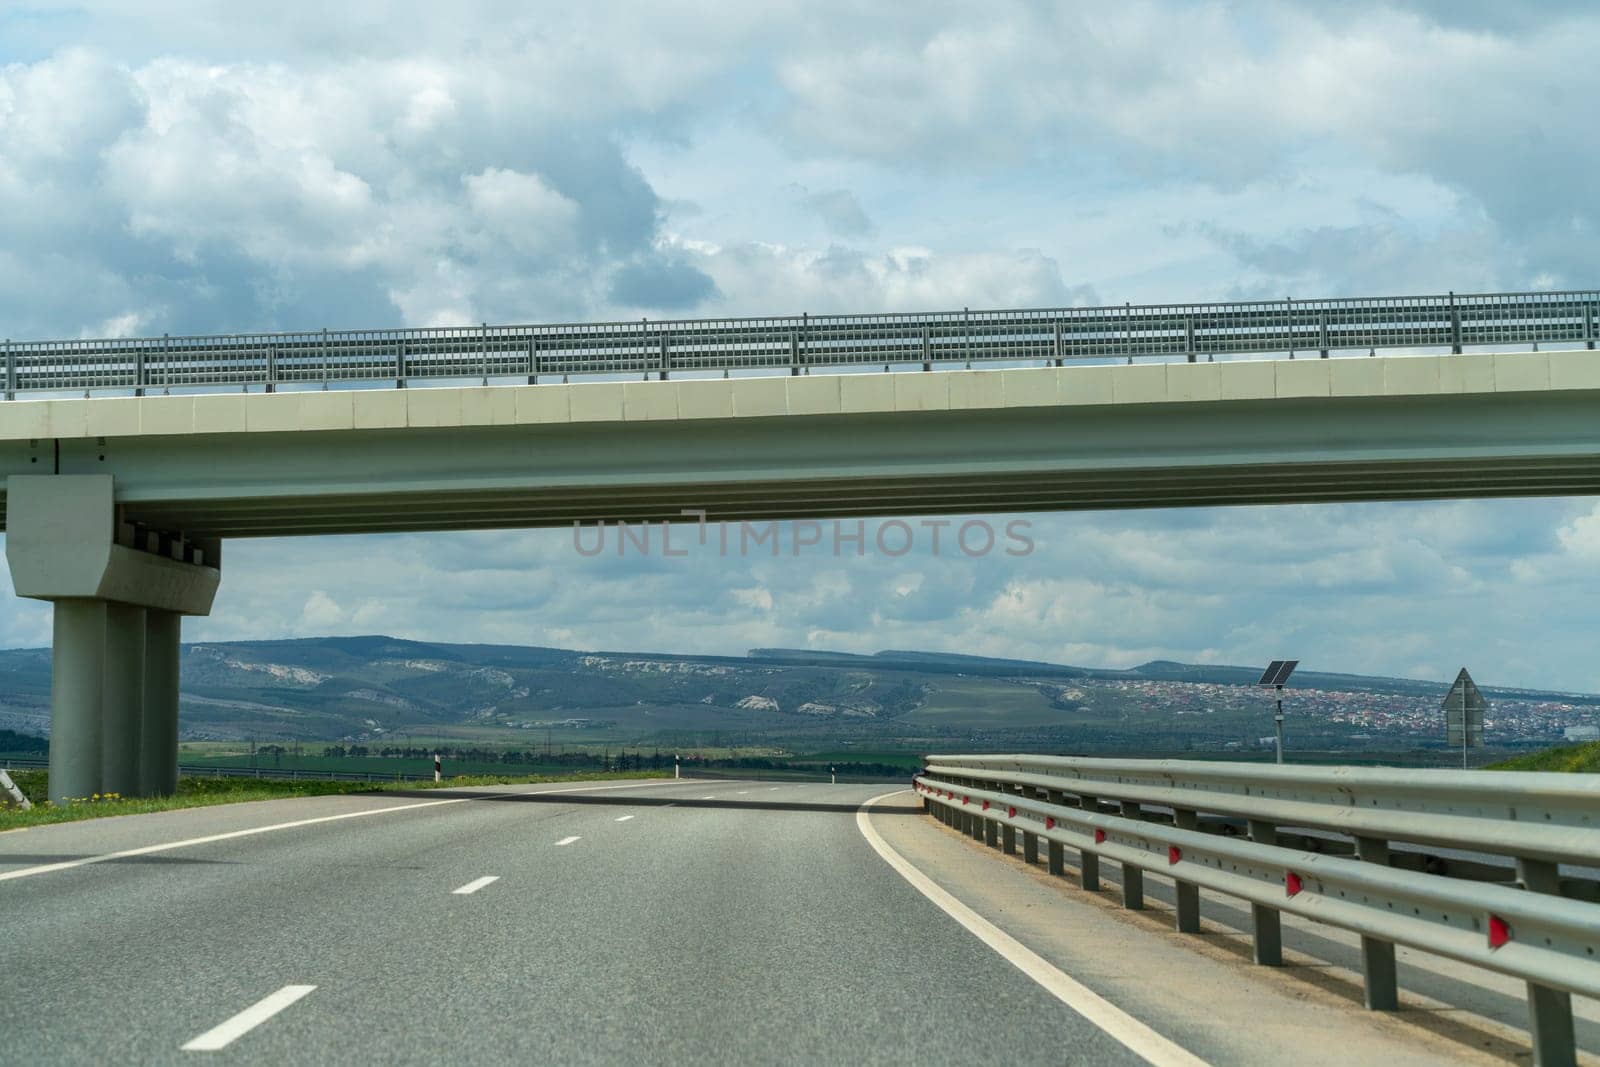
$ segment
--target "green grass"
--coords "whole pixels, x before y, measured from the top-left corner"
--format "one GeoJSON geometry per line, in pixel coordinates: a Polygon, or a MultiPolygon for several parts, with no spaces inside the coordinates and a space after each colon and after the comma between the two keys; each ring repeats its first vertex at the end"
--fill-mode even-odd
{"type": "Polygon", "coordinates": [[[968,726],[981,727],[1002,723],[1009,728],[1045,725],[1072,725],[1079,716],[1051,706],[1049,701],[1035,689],[985,678],[942,677],[929,685],[923,705],[902,717],[903,722],[935,724],[948,727],[968,726]]]}
{"type": "Polygon", "coordinates": [[[40,825],[102,817],[146,813],[230,803],[297,797],[404,791],[469,786],[662,777],[661,772],[587,772],[559,775],[477,775],[446,778],[443,782],[382,783],[190,777],[180,778],[176,795],[156,798],[99,797],[54,806],[47,799],[47,771],[19,771],[12,773],[13,780],[35,806],[27,812],[9,804],[0,807],[0,832],[40,825]]]}
{"type": "Polygon", "coordinates": [[[1600,772],[1600,742],[1590,742],[1582,744],[1558,747],[1515,757],[1489,765],[1487,769],[1506,770],[1593,773],[1600,772]]]}

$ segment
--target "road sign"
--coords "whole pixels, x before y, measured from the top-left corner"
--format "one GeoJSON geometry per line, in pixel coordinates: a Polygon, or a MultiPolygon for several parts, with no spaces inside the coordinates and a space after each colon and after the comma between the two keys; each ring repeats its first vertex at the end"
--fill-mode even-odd
{"type": "Polygon", "coordinates": [[[1487,706],[1486,701],[1466,670],[1462,668],[1442,704],[1446,716],[1447,742],[1451,747],[1462,747],[1465,762],[1465,749],[1469,747],[1481,747],[1483,743],[1484,721],[1487,706]]]}

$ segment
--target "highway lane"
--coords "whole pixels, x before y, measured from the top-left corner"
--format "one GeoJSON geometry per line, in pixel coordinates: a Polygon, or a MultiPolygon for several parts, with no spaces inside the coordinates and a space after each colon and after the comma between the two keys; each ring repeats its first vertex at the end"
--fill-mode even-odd
{"type": "Polygon", "coordinates": [[[118,827],[78,824],[0,835],[0,877],[42,862],[304,818],[443,800],[460,801],[317,823],[0,881],[7,988],[23,992],[0,999],[1,1060],[21,1053],[31,1062],[181,1062],[204,1056],[239,1060],[452,1062],[612,1062],[643,1057],[730,1063],[962,1061],[1133,1063],[1139,1058],[955,924],[881,860],[857,831],[854,812],[883,786],[683,782],[557,793],[554,786],[414,794],[405,799],[328,798],[135,817],[118,827]],[[295,986],[315,986],[216,1052],[184,1052],[181,1047],[273,994],[295,986]]]}

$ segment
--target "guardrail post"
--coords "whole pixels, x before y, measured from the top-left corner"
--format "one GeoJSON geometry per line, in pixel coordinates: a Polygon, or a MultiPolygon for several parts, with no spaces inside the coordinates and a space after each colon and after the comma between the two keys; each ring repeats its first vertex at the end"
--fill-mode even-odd
{"type": "MultiPolygon", "coordinates": [[[[985,844],[990,848],[1000,848],[1000,828],[998,820],[985,817],[980,812],[979,816],[983,826],[983,836],[985,844]]],[[[994,788],[994,783],[984,783],[984,788],[994,788]]]]}
{"type": "Polygon", "coordinates": [[[1596,314],[1595,307],[1593,303],[1585,305],[1585,328],[1586,348],[1593,351],[1596,347],[1596,314]]]}
{"type": "Polygon", "coordinates": [[[801,370],[802,350],[805,342],[806,328],[809,317],[808,313],[803,313],[800,331],[796,334],[791,333],[790,376],[800,376],[801,370]]]}
{"type": "Polygon", "coordinates": [[[16,389],[16,363],[11,341],[8,339],[5,344],[5,368],[6,372],[5,395],[5,400],[14,400],[16,389]]]}
{"type": "Polygon", "coordinates": [[[275,345],[268,345],[266,355],[266,381],[264,385],[264,391],[268,393],[276,392],[277,376],[277,349],[275,345]]]}
{"type": "Polygon", "coordinates": [[[396,344],[395,361],[395,382],[396,388],[406,388],[406,347],[403,339],[396,344]]]}
{"type": "Polygon", "coordinates": [[[527,347],[528,385],[537,384],[538,377],[537,368],[537,343],[536,338],[530,336],[527,347]]]}
{"type": "MultiPolygon", "coordinates": [[[[1015,855],[1017,848],[1017,835],[1015,827],[1008,823],[1002,826],[1002,850],[1007,855],[1015,855]]],[[[1014,791],[1013,787],[1000,786],[1001,791],[1009,793],[1014,791]]]]}
{"type": "Polygon", "coordinates": [[[669,345],[667,333],[663,330],[660,337],[659,370],[659,381],[668,381],[669,373],[669,345]]]}
{"type": "MultiPolygon", "coordinates": [[[[1259,904],[1251,903],[1253,938],[1254,962],[1260,965],[1282,966],[1281,916],[1278,909],[1259,904]]],[[[1267,845],[1275,845],[1277,837],[1275,825],[1269,821],[1252,819],[1248,823],[1250,840],[1267,845]]]]}
{"type": "Polygon", "coordinates": [[[1320,358],[1329,358],[1329,346],[1327,326],[1327,312],[1324,310],[1319,313],[1318,323],[1319,333],[1319,346],[1320,358]]]}
{"type": "MultiPolygon", "coordinates": [[[[1141,869],[1124,862],[1121,867],[1122,894],[1124,907],[1130,910],[1143,910],[1144,905],[1143,894],[1143,873],[1141,869]]],[[[1138,820],[1141,816],[1140,803],[1132,801],[1122,801],[1121,806],[1121,817],[1138,820]]]]}
{"type": "Polygon", "coordinates": [[[1461,354],[1462,350],[1460,317],[1459,310],[1456,305],[1455,297],[1453,290],[1449,295],[1451,324],[1452,354],[1461,354]]]}
{"type": "MultiPolygon", "coordinates": [[[[1101,890],[1098,854],[1085,849],[1080,851],[1080,884],[1085,891],[1096,892],[1101,890]]],[[[1098,809],[1098,803],[1096,798],[1090,795],[1080,794],[1079,805],[1082,810],[1095,813],[1098,809]]]]}
{"type": "MultiPolygon", "coordinates": [[[[1030,867],[1038,863],[1038,835],[1032,832],[1024,831],[1023,838],[1023,854],[1024,860],[1030,867]]],[[[1018,788],[1019,794],[1032,798],[1037,798],[1038,792],[1030,787],[1022,786],[1018,788]]]]}
{"type": "MultiPolygon", "coordinates": [[[[1048,870],[1051,875],[1060,876],[1064,875],[1064,845],[1052,839],[1047,842],[1047,854],[1048,870]]],[[[1064,804],[1064,796],[1059,790],[1048,790],[1047,795],[1047,803],[1059,806],[1064,804]]]]}
{"type": "MultiPolygon", "coordinates": [[[[134,391],[134,397],[141,397],[145,395],[145,383],[146,371],[144,347],[136,343],[134,349],[135,362],[134,373],[135,384],[134,391]]],[[[163,346],[165,350],[165,341],[163,346]]]]}
{"type": "Polygon", "coordinates": [[[931,371],[931,341],[929,327],[924,325],[921,331],[922,367],[923,371],[931,371]]]}
{"type": "Polygon", "coordinates": [[[1192,314],[1187,314],[1185,318],[1185,329],[1187,362],[1193,363],[1197,361],[1197,353],[1195,345],[1194,318],[1192,314]]]}
{"type": "MultiPolygon", "coordinates": [[[[1362,935],[1361,940],[1361,955],[1365,1006],[1371,1010],[1393,1011],[1398,1009],[1398,988],[1394,943],[1362,935]]],[[[1358,835],[1355,839],[1357,856],[1362,861],[1388,866],[1389,850],[1386,841],[1358,835]]]]}
{"type": "MultiPolygon", "coordinates": [[[[1175,879],[1176,929],[1183,933],[1199,933],[1201,928],[1199,889],[1198,885],[1175,879]]],[[[1174,813],[1174,824],[1176,828],[1186,830],[1198,830],[1198,815],[1194,810],[1176,809],[1174,813]]]]}
{"type": "MultiPolygon", "coordinates": [[[[1576,1063],[1576,1046],[1570,993],[1529,982],[1527,986],[1533,1059],[1535,1067],[1573,1067],[1576,1063]]],[[[1516,864],[1518,879],[1527,891],[1560,896],[1559,868],[1554,862],[1519,859],[1516,864]]]]}

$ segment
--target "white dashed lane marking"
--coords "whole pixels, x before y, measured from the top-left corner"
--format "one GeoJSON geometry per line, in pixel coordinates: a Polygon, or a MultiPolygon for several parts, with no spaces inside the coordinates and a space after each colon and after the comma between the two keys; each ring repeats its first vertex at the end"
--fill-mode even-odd
{"type": "Polygon", "coordinates": [[[569,836],[555,843],[558,846],[565,846],[581,840],[581,836],[569,836]]]}
{"type": "Polygon", "coordinates": [[[267,1021],[317,988],[313,985],[288,985],[180,1047],[184,1051],[215,1051],[224,1048],[240,1037],[267,1021]]]}
{"type": "Polygon", "coordinates": [[[498,880],[498,876],[483,876],[452,891],[453,895],[470,895],[498,880]]]}

